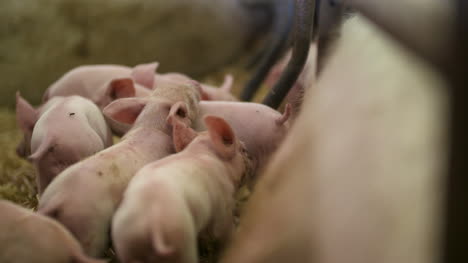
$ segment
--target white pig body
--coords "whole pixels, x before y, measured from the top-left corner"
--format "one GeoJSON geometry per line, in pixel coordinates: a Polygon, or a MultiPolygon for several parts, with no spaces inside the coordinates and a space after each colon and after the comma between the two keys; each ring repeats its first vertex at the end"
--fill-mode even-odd
{"type": "Polygon", "coordinates": [[[197,234],[206,227],[211,221],[218,222],[218,225],[210,226],[215,238],[220,238],[228,235],[233,227],[232,211],[234,207],[234,186],[228,177],[224,176],[226,168],[218,165],[210,157],[200,156],[194,160],[193,156],[186,158],[178,156],[161,160],[165,164],[148,165],[139,171],[126,192],[124,201],[119,211],[114,218],[113,229],[113,238],[116,250],[123,262],[131,262],[130,259],[138,259],[144,262],[151,262],[163,259],[168,256],[176,262],[197,262],[197,234]],[[165,251],[173,253],[173,255],[165,255],[165,251]],[[211,164],[210,169],[207,169],[207,164],[211,164]]]}
{"type": "Polygon", "coordinates": [[[233,77],[229,74],[225,76],[224,81],[221,85],[220,87],[216,87],[202,83],[201,85],[202,95],[201,99],[203,100],[214,101],[238,101],[238,100],[231,92],[233,81],[233,77]]]}
{"type": "Polygon", "coordinates": [[[119,202],[127,184],[132,176],[142,167],[149,162],[162,158],[173,152],[170,136],[156,128],[138,128],[131,131],[117,144],[65,170],[50,186],[44,193],[39,204],[39,212],[53,217],[65,225],[78,239],[87,253],[94,256],[100,255],[107,245],[108,239],[107,235],[111,217],[119,202]]]}
{"type": "MultiPolygon", "coordinates": [[[[27,113],[20,111],[16,114],[27,114],[36,115],[37,122],[29,124],[33,127],[31,137],[25,138],[24,143],[31,141],[29,145],[22,145],[28,149],[23,152],[31,152],[29,158],[35,166],[38,173],[37,178],[39,193],[42,193],[47,186],[54,178],[57,175],[67,167],[112,145],[112,135],[100,110],[94,103],[89,100],[79,96],[72,96],[68,97],[55,97],[33,112],[27,113]]],[[[25,119],[21,116],[18,116],[19,119],[25,119]]],[[[23,100],[19,96],[17,100],[23,100]]],[[[25,132],[25,136],[30,132],[25,132]]]]}
{"type": "MultiPolygon", "coordinates": [[[[224,81],[220,87],[216,87],[206,84],[200,83],[201,100],[216,101],[239,101],[231,92],[233,81],[232,75],[225,75],[224,81]]],[[[182,84],[195,81],[184,74],[178,73],[166,73],[164,74],[156,74],[155,79],[155,86],[161,85],[174,84],[182,83],[182,84]]]]}
{"type": "MultiPolygon", "coordinates": [[[[206,134],[197,138],[182,152],[150,164],[141,169],[131,182],[125,194],[124,200],[113,220],[112,234],[115,248],[122,262],[160,262],[158,260],[182,263],[193,263],[198,261],[197,252],[197,236],[202,232],[218,240],[225,240],[231,233],[233,225],[233,212],[235,204],[234,194],[249,164],[244,146],[229,134],[224,130],[227,134],[219,140],[226,139],[226,144],[233,148],[228,154],[219,153],[206,134]]],[[[178,126],[173,131],[176,149],[180,146],[177,141],[178,126]]]]}
{"type": "Polygon", "coordinates": [[[265,165],[268,159],[278,146],[288,131],[289,123],[287,120],[289,116],[289,110],[283,115],[277,111],[267,106],[258,103],[242,102],[202,101],[199,105],[200,113],[199,117],[195,123],[194,128],[199,131],[205,130],[205,126],[202,120],[205,115],[216,115],[224,118],[232,127],[236,135],[245,145],[254,160],[254,170],[257,170],[265,165]]]}
{"type": "Polygon", "coordinates": [[[65,225],[78,239],[88,253],[95,256],[100,255],[106,247],[108,240],[107,234],[111,218],[119,202],[127,184],[136,172],[147,163],[164,157],[172,153],[172,147],[170,137],[162,132],[146,130],[136,130],[126,136],[131,138],[125,140],[114,146],[64,171],[44,194],[40,201],[39,211],[53,217],[65,225]],[[132,139],[132,135],[138,136],[132,139]]]}
{"type": "Polygon", "coordinates": [[[91,259],[85,256],[79,244],[74,238],[63,226],[51,219],[32,212],[32,211],[1,199],[0,202],[0,214],[2,215],[0,219],[0,261],[3,263],[18,263],[22,262],[39,263],[62,263],[66,262],[87,263],[97,263],[101,261],[91,259]]]}
{"type": "Polygon", "coordinates": [[[66,169],[52,183],[40,199],[38,211],[56,219],[67,227],[78,239],[87,254],[95,256],[101,255],[108,245],[108,232],[110,228],[110,221],[128,183],[135,173],[146,164],[164,157],[174,152],[169,128],[165,121],[167,117],[173,115],[182,115],[185,121],[190,122],[197,114],[196,106],[198,102],[198,92],[191,87],[176,87],[169,90],[157,89],[153,92],[154,97],[144,98],[145,104],[139,104],[141,98],[126,98],[109,105],[111,109],[116,105],[118,109],[114,111],[115,115],[126,119],[130,116],[137,118],[132,120],[135,124],[119,143],[101,152],[66,169]],[[183,93],[187,90],[193,91],[183,93]]]}
{"type": "Polygon", "coordinates": [[[108,86],[112,80],[118,79],[129,78],[133,79],[135,81],[134,85],[135,91],[133,95],[139,97],[148,96],[151,92],[152,86],[152,83],[147,84],[151,86],[147,87],[140,80],[139,75],[135,75],[133,69],[129,67],[117,65],[88,65],[84,66],[80,66],[71,70],[65,74],[48,88],[44,95],[43,102],[55,96],[65,96],[78,95],[90,99],[101,108],[103,108],[113,100],[115,95],[109,94],[108,86]]]}

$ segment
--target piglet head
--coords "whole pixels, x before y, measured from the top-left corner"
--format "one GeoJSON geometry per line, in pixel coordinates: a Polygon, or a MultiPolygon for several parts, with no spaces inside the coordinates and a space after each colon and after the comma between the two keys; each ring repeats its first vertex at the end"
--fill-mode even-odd
{"type": "Polygon", "coordinates": [[[18,91],[16,94],[16,119],[17,125],[24,134],[24,138],[17,147],[16,151],[19,156],[24,157],[28,156],[30,153],[30,147],[32,134],[35,124],[39,117],[39,112],[35,109],[23,98],[18,91]]]}
{"type": "Polygon", "coordinates": [[[102,87],[99,93],[98,98],[95,99],[97,105],[101,108],[105,107],[113,101],[121,98],[134,97],[136,93],[135,85],[133,79],[129,78],[118,78],[110,81],[102,87]]]}
{"type": "Polygon", "coordinates": [[[212,152],[218,159],[226,164],[233,173],[233,175],[239,175],[232,178],[235,184],[239,186],[242,177],[250,173],[252,167],[252,163],[248,153],[243,143],[237,139],[232,128],[223,118],[209,115],[204,118],[207,131],[199,133],[198,134],[191,128],[177,118],[173,118],[171,122],[173,129],[173,140],[177,152],[182,151],[185,147],[186,149],[194,152],[201,151],[205,152],[207,151],[212,152]]]}
{"type": "Polygon", "coordinates": [[[108,105],[103,109],[103,113],[106,119],[113,132],[119,135],[123,135],[130,129],[141,112],[148,102],[150,100],[147,98],[136,98],[127,98],[119,99],[114,101],[108,105]]]}
{"type": "Polygon", "coordinates": [[[131,76],[135,81],[137,83],[150,90],[152,90],[154,86],[155,82],[155,72],[160,63],[157,62],[151,62],[153,63],[142,64],[135,66],[132,71],[131,76]]]}
{"type": "Polygon", "coordinates": [[[245,147],[238,141],[232,129],[228,123],[222,118],[214,116],[205,116],[204,121],[208,130],[208,134],[211,141],[212,146],[216,153],[222,158],[227,159],[231,159],[236,157],[237,152],[245,151],[245,147]]]}
{"type": "Polygon", "coordinates": [[[190,127],[184,119],[185,118],[184,113],[180,114],[176,113],[181,109],[173,108],[167,119],[168,125],[172,127],[172,135],[175,151],[179,152],[186,148],[198,134],[190,127]]]}
{"type": "Polygon", "coordinates": [[[185,102],[187,109],[188,117],[193,123],[198,117],[198,104],[200,100],[200,85],[198,82],[191,80],[184,84],[178,83],[167,83],[164,85],[160,85],[156,84],[157,87],[154,90],[151,95],[151,97],[156,99],[159,98],[166,100],[172,104],[178,102],[185,102]]]}
{"type": "Polygon", "coordinates": [[[210,145],[219,158],[227,164],[233,172],[232,174],[239,175],[233,178],[235,185],[239,185],[243,179],[250,177],[252,169],[252,162],[250,157],[243,142],[237,139],[232,128],[223,118],[215,116],[209,115],[204,118],[204,121],[208,131],[208,138],[201,137],[200,140],[210,140],[206,143],[210,145]]]}

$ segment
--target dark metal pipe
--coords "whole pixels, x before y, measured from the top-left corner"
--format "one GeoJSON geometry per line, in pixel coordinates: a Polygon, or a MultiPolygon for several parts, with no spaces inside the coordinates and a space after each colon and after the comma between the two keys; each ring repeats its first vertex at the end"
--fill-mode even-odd
{"type": "Polygon", "coordinates": [[[279,59],[281,55],[286,48],[290,32],[293,25],[294,13],[294,0],[273,0],[273,28],[269,42],[270,44],[263,54],[255,73],[243,90],[239,98],[244,101],[249,101],[253,98],[255,94],[273,66],[279,59]]]}
{"type": "Polygon", "coordinates": [[[262,103],[276,109],[280,105],[282,101],[296,81],[304,66],[308,55],[310,45],[313,22],[314,21],[316,1],[314,0],[296,0],[295,11],[296,9],[294,37],[294,44],[291,58],[285,70],[279,80],[267,95],[262,103]]]}
{"type": "Polygon", "coordinates": [[[468,101],[468,24],[468,2],[465,0],[458,0],[456,8],[457,12],[456,31],[456,36],[453,40],[453,44],[454,55],[449,68],[451,87],[451,108],[450,133],[449,170],[446,189],[445,209],[446,215],[444,224],[443,247],[442,258],[439,262],[468,262],[468,255],[467,251],[468,245],[468,157],[468,108],[466,105],[468,101]]]}

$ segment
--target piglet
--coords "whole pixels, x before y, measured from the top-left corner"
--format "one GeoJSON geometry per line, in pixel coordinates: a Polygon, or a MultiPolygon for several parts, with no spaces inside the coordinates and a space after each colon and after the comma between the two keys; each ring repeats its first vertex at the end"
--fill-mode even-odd
{"type": "Polygon", "coordinates": [[[83,252],[79,244],[69,232],[65,228],[55,221],[14,204],[8,201],[0,200],[0,233],[0,262],[5,263],[21,263],[25,262],[38,263],[63,263],[67,262],[86,263],[103,263],[104,261],[88,258],[83,252]]]}
{"type": "Polygon", "coordinates": [[[224,119],[213,116],[204,117],[204,121],[208,131],[198,134],[172,115],[167,120],[172,124],[175,149],[179,153],[147,165],[139,171],[125,192],[124,199],[113,220],[112,233],[113,243],[121,262],[164,262],[183,263],[198,262],[197,251],[197,234],[212,235],[215,239],[224,240],[229,236],[233,227],[233,210],[235,205],[234,194],[242,179],[249,172],[250,162],[245,147],[236,137],[232,129],[224,119]]]}
{"type": "Polygon", "coordinates": [[[91,100],[102,109],[115,99],[127,97],[144,97],[150,94],[154,84],[154,73],[158,63],[149,63],[135,66],[133,69],[125,66],[115,65],[88,65],[75,68],[65,74],[47,89],[43,97],[44,102],[55,96],[62,96],[79,95],[87,98],[91,100]]]}
{"type": "MultiPolygon", "coordinates": [[[[244,142],[247,149],[251,155],[253,160],[253,168],[255,172],[264,167],[272,153],[275,151],[285,136],[290,126],[291,107],[287,104],[283,114],[267,106],[261,104],[248,102],[212,101],[202,101],[198,104],[200,113],[193,126],[197,131],[202,131],[206,129],[203,119],[204,115],[217,115],[223,117],[231,126],[240,140],[244,142]]],[[[126,98],[118,100],[123,102],[131,99],[126,98]]],[[[118,125],[125,126],[125,121],[118,123],[118,125]]],[[[135,99],[144,103],[145,99],[135,99]]]]}
{"type": "Polygon", "coordinates": [[[72,232],[82,245],[87,254],[95,256],[101,255],[108,245],[108,235],[110,228],[110,221],[121,199],[126,186],[135,173],[146,164],[162,158],[174,152],[171,136],[171,131],[166,122],[167,117],[176,115],[189,124],[196,118],[199,95],[197,90],[190,86],[178,86],[167,89],[157,88],[149,98],[128,98],[116,101],[106,107],[104,111],[108,116],[122,122],[134,124],[132,128],[122,139],[119,143],[70,167],[62,172],[50,185],[43,194],[39,202],[38,212],[54,218],[63,224],[72,232]]]}
{"type": "MultiPolygon", "coordinates": [[[[233,78],[231,74],[226,74],[223,82],[220,87],[216,87],[206,84],[200,83],[201,100],[228,101],[239,101],[231,92],[232,87],[233,83],[233,78]]],[[[169,83],[178,84],[182,84],[195,81],[187,76],[183,74],[179,73],[166,73],[164,74],[156,74],[155,79],[155,86],[161,85],[165,85],[169,83]]]]}
{"type": "MultiPolygon", "coordinates": [[[[154,83],[152,87],[156,90],[159,89],[168,90],[170,87],[190,85],[198,89],[201,101],[202,100],[238,101],[237,100],[230,91],[232,87],[233,79],[231,75],[226,75],[223,84],[218,88],[205,84],[200,83],[183,74],[174,72],[170,73],[160,74],[154,72],[158,66],[158,63],[155,62],[151,63],[138,65],[134,68],[134,72],[138,72],[138,79],[148,79],[145,83],[154,83]],[[150,80],[150,75],[154,76],[154,80],[150,80]]],[[[120,136],[125,134],[131,127],[131,125],[113,120],[114,119],[106,118],[112,130],[115,134],[120,136]]]]}
{"type": "Polygon", "coordinates": [[[233,82],[233,78],[231,74],[227,74],[224,79],[224,81],[220,87],[214,87],[210,85],[205,84],[201,84],[201,100],[222,101],[238,101],[238,100],[231,92],[233,82]]]}
{"type": "Polygon", "coordinates": [[[288,131],[289,125],[288,119],[291,112],[291,107],[287,105],[284,114],[282,114],[271,108],[258,103],[240,102],[203,101],[199,103],[200,115],[194,125],[196,130],[201,131],[205,129],[205,125],[202,120],[203,116],[215,114],[224,118],[229,123],[240,140],[244,142],[249,153],[253,159],[254,170],[257,170],[265,165],[269,157],[276,149],[288,131]]]}
{"type": "Polygon", "coordinates": [[[25,137],[23,147],[19,152],[24,153],[29,152],[29,148],[32,154],[27,158],[33,162],[37,172],[37,180],[38,190],[40,195],[51,181],[62,171],[69,166],[112,145],[112,135],[99,108],[89,100],[79,96],[61,97],[55,97],[49,101],[39,109],[35,109],[17,93],[17,106],[16,106],[18,125],[24,132],[25,137]]]}

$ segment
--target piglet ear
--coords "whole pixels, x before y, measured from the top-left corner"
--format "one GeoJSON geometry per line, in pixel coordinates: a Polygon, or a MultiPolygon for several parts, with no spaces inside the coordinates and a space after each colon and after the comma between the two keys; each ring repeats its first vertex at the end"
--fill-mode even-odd
{"type": "Polygon", "coordinates": [[[152,62],[154,63],[141,64],[134,67],[131,76],[135,81],[137,83],[149,89],[153,89],[155,78],[155,72],[159,64],[158,62],[152,62]]]}
{"type": "Polygon", "coordinates": [[[34,126],[38,119],[39,115],[38,111],[33,108],[26,100],[22,98],[19,92],[17,92],[16,95],[16,119],[18,127],[25,133],[31,134],[34,128],[34,126]]]}
{"type": "Polygon", "coordinates": [[[125,98],[119,99],[114,101],[104,108],[103,112],[106,117],[114,121],[126,124],[133,124],[141,112],[148,102],[149,98],[125,98]]]}
{"type": "Polygon", "coordinates": [[[182,151],[186,146],[190,144],[190,143],[197,135],[197,134],[192,128],[188,126],[180,119],[174,116],[170,116],[168,119],[168,123],[172,126],[172,134],[175,151],[178,152],[182,151]]]}
{"type": "Polygon", "coordinates": [[[220,156],[227,159],[230,159],[234,157],[237,143],[235,135],[231,127],[223,118],[215,116],[207,116],[203,119],[208,130],[208,132],[213,143],[215,149],[220,156]]]}
{"type": "Polygon", "coordinates": [[[187,105],[183,102],[176,102],[176,103],[172,105],[167,118],[166,121],[169,125],[173,125],[172,124],[173,119],[178,119],[184,123],[188,126],[190,126],[191,122],[189,118],[188,117],[188,112],[187,105]]]}
{"type": "Polygon", "coordinates": [[[176,152],[181,152],[198,134],[189,126],[190,122],[187,116],[187,108],[185,103],[181,102],[177,102],[171,107],[170,112],[166,120],[168,125],[172,126],[172,134],[174,146],[176,152]]]}
{"type": "Polygon", "coordinates": [[[118,99],[131,97],[135,97],[135,93],[136,93],[133,80],[130,78],[120,78],[118,79],[113,79],[109,84],[107,88],[107,93],[109,97],[110,97],[112,101],[118,99]]]}

